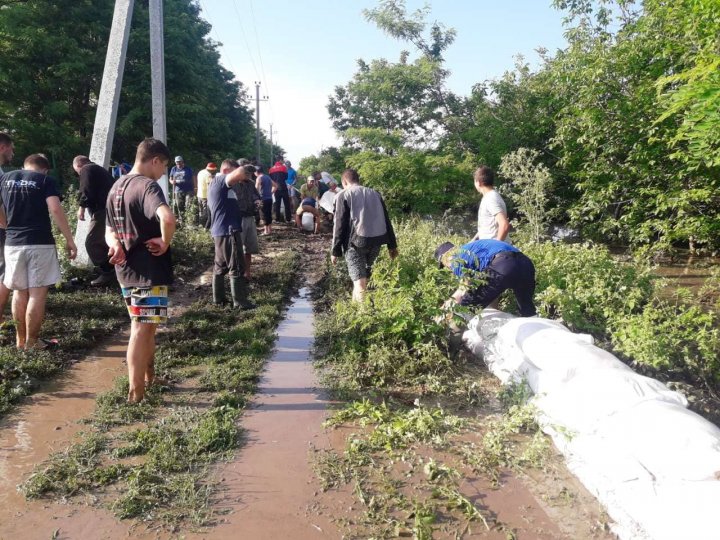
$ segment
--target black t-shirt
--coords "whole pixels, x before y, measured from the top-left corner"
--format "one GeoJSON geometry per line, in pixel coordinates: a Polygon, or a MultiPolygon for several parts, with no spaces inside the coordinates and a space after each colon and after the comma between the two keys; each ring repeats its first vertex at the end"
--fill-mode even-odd
{"type": "Polygon", "coordinates": [[[115,180],[107,170],[97,164],[89,163],[80,169],[79,178],[79,201],[80,205],[88,209],[92,215],[105,208],[108,194],[115,180]]]}
{"type": "Polygon", "coordinates": [[[53,196],[61,197],[55,181],[52,177],[29,170],[17,170],[5,174],[0,177],[0,201],[5,209],[8,225],[5,245],[11,246],[26,245],[55,245],[46,198],[53,196]]]}
{"type": "Polygon", "coordinates": [[[173,279],[172,262],[170,250],[160,256],[153,256],[144,244],[148,239],[161,237],[160,221],[155,213],[160,206],[167,204],[161,188],[155,181],[141,175],[131,174],[120,178],[113,186],[108,196],[106,208],[106,224],[113,229],[126,251],[126,262],[122,265],[116,265],[116,271],[119,283],[124,287],[146,287],[172,284],[173,279]]]}

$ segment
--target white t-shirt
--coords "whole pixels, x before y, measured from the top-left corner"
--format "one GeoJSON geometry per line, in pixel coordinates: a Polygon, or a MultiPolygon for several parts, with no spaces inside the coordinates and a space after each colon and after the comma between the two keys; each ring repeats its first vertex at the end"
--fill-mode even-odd
{"type": "Polygon", "coordinates": [[[478,239],[496,239],[498,231],[498,225],[495,216],[499,213],[503,213],[507,218],[507,210],[505,202],[497,191],[494,189],[483,195],[478,210],[478,222],[477,227],[478,235],[478,239]]]}

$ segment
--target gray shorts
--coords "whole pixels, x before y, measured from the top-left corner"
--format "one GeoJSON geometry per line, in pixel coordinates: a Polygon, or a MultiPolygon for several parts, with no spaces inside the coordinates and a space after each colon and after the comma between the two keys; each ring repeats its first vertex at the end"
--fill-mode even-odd
{"type": "Polygon", "coordinates": [[[259,254],[259,248],[256,225],[254,216],[248,216],[246,217],[242,217],[242,229],[241,236],[245,254],[259,254]]]}
{"type": "Polygon", "coordinates": [[[372,266],[379,254],[381,246],[375,246],[362,248],[358,248],[350,245],[344,255],[347,264],[349,275],[352,281],[356,281],[363,278],[369,278],[372,266]]]}
{"type": "Polygon", "coordinates": [[[61,280],[60,266],[55,245],[32,245],[28,246],[5,246],[4,254],[6,267],[3,283],[9,290],[25,290],[29,288],[47,287],[55,284],[61,280]]]}

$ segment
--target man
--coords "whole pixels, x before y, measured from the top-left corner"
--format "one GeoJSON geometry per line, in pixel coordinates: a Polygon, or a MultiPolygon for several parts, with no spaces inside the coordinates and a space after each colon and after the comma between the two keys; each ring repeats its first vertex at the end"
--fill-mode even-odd
{"type": "Polygon", "coordinates": [[[91,261],[98,271],[98,275],[90,284],[96,286],[106,285],[114,281],[115,277],[114,267],[109,263],[108,247],[105,241],[105,209],[108,194],[114,182],[112,175],[104,168],[90,161],[88,157],[83,155],[79,155],[74,158],[72,167],[79,176],[79,206],[76,218],[80,221],[84,221],[86,208],[90,215],[90,226],[85,243],[86,250],[91,261]]]}
{"type": "Polygon", "coordinates": [[[272,231],[272,215],[273,193],[276,187],[275,183],[268,175],[264,174],[264,170],[262,166],[257,166],[255,175],[256,177],[255,188],[261,199],[263,221],[264,223],[264,230],[263,235],[269,235],[272,231]]]}
{"type": "Polygon", "coordinates": [[[232,187],[242,180],[252,178],[255,168],[250,165],[239,167],[235,160],[225,160],[221,166],[221,173],[214,178],[208,189],[208,204],[211,215],[211,232],[215,247],[215,255],[212,287],[214,304],[222,306],[225,302],[225,287],[224,276],[229,272],[233,307],[245,310],[253,309],[257,306],[248,300],[248,281],[245,276],[244,255],[241,231],[242,223],[236,195],[232,187]]]}
{"type": "Polygon", "coordinates": [[[288,187],[287,185],[288,171],[281,158],[277,158],[275,165],[269,171],[269,175],[276,185],[275,195],[274,212],[276,221],[281,222],[281,217],[280,212],[281,202],[284,206],[284,222],[291,222],[291,210],[288,187]]]}
{"type": "Polygon", "coordinates": [[[297,188],[297,172],[292,166],[291,162],[287,159],[284,163],[287,169],[288,173],[287,181],[289,197],[290,201],[291,211],[294,214],[299,204],[299,194],[297,188]]]}
{"type": "Polygon", "coordinates": [[[533,301],[535,287],[535,269],[531,260],[510,244],[493,239],[474,240],[456,249],[452,243],[447,242],[439,246],[435,252],[435,258],[441,265],[451,269],[456,276],[464,280],[447,303],[455,303],[465,306],[479,306],[483,308],[490,306],[506,289],[513,289],[521,316],[528,318],[537,314],[533,301]],[[482,279],[482,284],[472,284],[473,275],[482,279]]]}
{"type": "Polygon", "coordinates": [[[195,189],[193,177],[193,172],[191,168],[185,165],[183,157],[179,155],[175,157],[175,165],[171,170],[169,176],[169,181],[174,187],[174,191],[175,209],[179,220],[181,223],[186,209],[195,193],[195,189]]]}
{"type": "Polygon", "coordinates": [[[209,229],[209,214],[207,204],[207,189],[210,182],[217,172],[217,168],[216,164],[211,162],[207,164],[206,168],[199,172],[197,178],[197,194],[200,224],[209,229]]]}
{"type": "MultiPolygon", "coordinates": [[[[5,269],[4,250],[6,231],[3,225],[0,229],[0,323],[4,322],[4,316],[5,310],[9,297],[10,291],[2,282],[4,279],[5,269]]],[[[12,139],[8,134],[0,132],[0,179],[4,173],[2,167],[10,164],[14,155],[14,145],[12,139]]]]}
{"type": "Polygon", "coordinates": [[[320,198],[319,205],[321,208],[323,210],[332,217],[334,213],[334,205],[335,199],[341,190],[339,190],[336,182],[333,180],[328,183],[328,189],[320,198]]]}
{"type": "Polygon", "coordinates": [[[308,176],[307,183],[300,187],[300,197],[301,201],[296,211],[295,218],[296,224],[299,229],[302,229],[302,216],[305,212],[312,213],[314,220],[314,233],[317,234],[319,230],[320,220],[320,215],[317,206],[320,198],[316,179],[312,176],[308,176]]]}
{"type": "MultiPolygon", "coordinates": [[[[259,246],[257,234],[257,229],[255,221],[255,212],[257,207],[260,203],[260,196],[257,191],[255,185],[255,174],[249,174],[241,179],[238,183],[233,186],[237,198],[241,221],[241,237],[244,255],[244,277],[250,280],[252,255],[259,253],[259,246]]],[[[254,173],[256,168],[249,165],[254,173]]]]}
{"type": "Polygon", "coordinates": [[[51,217],[65,238],[68,257],[73,260],[77,253],[71,230],[61,205],[59,192],[54,179],[46,175],[51,167],[46,157],[40,154],[33,154],[26,158],[22,170],[14,171],[3,175],[0,187],[0,201],[5,211],[0,221],[6,228],[6,242],[4,251],[6,265],[4,286],[13,291],[12,310],[16,325],[16,344],[18,349],[31,349],[41,346],[39,339],[40,328],[44,319],[46,300],[49,286],[58,282],[61,277],[60,267],[51,226],[51,217]]]}
{"type": "Polygon", "coordinates": [[[510,225],[508,220],[506,204],[494,187],[495,176],[493,170],[486,166],[480,166],[474,173],[474,183],[476,190],[483,195],[478,210],[477,232],[472,240],[487,239],[494,239],[507,242],[510,225]]]}
{"type": "Polygon", "coordinates": [[[135,162],[129,174],[120,178],[113,186],[107,200],[106,241],[109,247],[110,263],[116,265],[116,273],[131,320],[131,330],[127,353],[129,383],[128,402],[137,403],[144,399],[146,385],[152,385],[155,379],[154,360],[156,327],[167,322],[168,286],[173,282],[173,270],[170,248],[176,227],[176,220],[157,181],[166,173],[170,155],[168,148],[159,140],[148,138],[141,142],[137,149],[135,162]]]}
{"type": "Polygon", "coordinates": [[[352,301],[363,302],[372,265],[379,254],[382,245],[387,245],[391,259],[398,256],[397,240],[382,197],[377,191],[360,185],[360,177],[355,169],[346,169],[341,178],[344,190],[338,194],[335,200],[335,217],[331,257],[332,264],[336,265],[339,257],[345,256],[350,277],[353,282],[352,301]]]}

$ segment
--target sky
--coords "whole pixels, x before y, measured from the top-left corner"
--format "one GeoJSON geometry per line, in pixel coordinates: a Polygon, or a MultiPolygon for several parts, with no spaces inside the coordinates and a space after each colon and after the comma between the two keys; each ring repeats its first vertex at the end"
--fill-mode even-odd
{"type": "MultiPolygon", "coordinates": [[[[397,60],[401,51],[411,47],[386,35],[364,19],[362,11],[378,4],[373,0],[199,0],[203,18],[213,26],[210,38],[221,43],[220,51],[222,64],[249,88],[254,109],[255,81],[261,81],[261,96],[268,95],[269,101],[260,103],[260,126],[268,134],[272,123],[274,140],[286,150],[288,158],[297,164],[303,157],[317,153],[324,147],[339,145],[339,141],[331,126],[326,107],[334,88],[349,82],[357,68],[357,59],[387,58],[397,60]]],[[[564,46],[562,13],[552,8],[549,0],[434,0],[428,22],[438,21],[458,31],[456,39],[445,54],[446,68],[452,72],[447,84],[453,92],[468,95],[473,85],[484,80],[497,78],[513,67],[515,55],[522,54],[533,66],[538,64],[537,47],[544,47],[552,52],[564,46]]],[[[406,0],[408,12],[420,8],[428,2],[421,0],[406,0]]]]}

